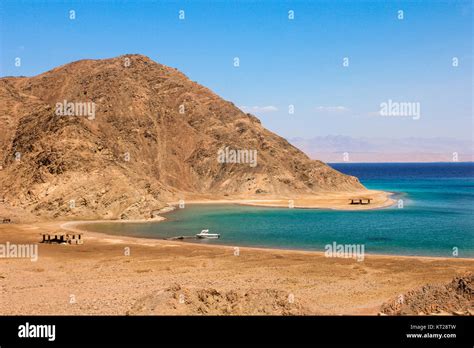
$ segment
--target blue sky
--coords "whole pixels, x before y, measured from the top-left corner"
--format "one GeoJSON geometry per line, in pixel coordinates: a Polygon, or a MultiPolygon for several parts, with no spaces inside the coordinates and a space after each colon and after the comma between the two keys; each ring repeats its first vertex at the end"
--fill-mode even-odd
{"type": "Polygon", "coordinates": [[[224,98],[256,114],[268,128],[286,137],[311,137],[331,134],[374,137],[445,137],[472,139],[472,1],[466,1],[59,1],[41,1],[1,0],[0,76],[35,75],[62,64],[85,58],[106,58],[128,53],[141,53],[159,62],[180,69],[191,79],[208,87],[224,98]],[[390,100],[404,102],[420,102],[421,118],[379,117],[380,103],[390,100]],[[185,10],[185,21],[178,18],[179,10],[185,10]],[[76,20],[69,19],[69,10],[75,10],[76,20]],[[453,56],[458,58],[460,66],[452,67],[453,56]],[[21,57],[21,67],[15,67],[15,57],[21,57]],[[343,57],[349,57],[349,67],[343,67],[343,57]],[[234,67],[234,57],[240,58],[240,67],[234,67]],[[295,114],[288,114],[289,104],[294,105],[295,114]],[[288,10],[293,10],[295,18],[288,20],[288,10]],[[397,18],[399,9],[403,11],[403,20],[397,18]]]}

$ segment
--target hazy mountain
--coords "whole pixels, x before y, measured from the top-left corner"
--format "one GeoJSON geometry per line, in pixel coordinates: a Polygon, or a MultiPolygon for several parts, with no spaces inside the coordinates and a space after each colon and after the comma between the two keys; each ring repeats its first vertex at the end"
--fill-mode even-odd
{"type": "Polygon", "coordinates": [[[357,138],[346,136],[334,136],[330,135],[311,138],[312,139],[294,138],[290,139],[290,143],[296,146],[308,154],[311,158],[321,160],[327,162],[344,162],[344,155],[351,162],[432,162],[443,161],[450,162],[456,159],[459,161],[472,161],[474,157],[474,146],[472,141],[463,140],[448,138],[415,138],[414,137],[398,139],[382,138],[357,138]]]}

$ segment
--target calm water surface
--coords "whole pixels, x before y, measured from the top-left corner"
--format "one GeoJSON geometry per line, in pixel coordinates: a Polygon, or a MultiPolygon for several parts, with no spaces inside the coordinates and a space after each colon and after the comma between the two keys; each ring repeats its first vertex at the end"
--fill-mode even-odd
{"type": "Polygon", "coordinates": [[[384,164],[332,164],[335,169],[358,177],[366,187],[394,192],[397,199],[403,199],[403,208],[393,207],[379,210],[352,212],[325,210],[291,209],[251,207],[232,205],[187,205],[185,209],[178,209],[166,215],[167,221],[158,223],[138,224],[123,224],[103,223],[93,226],[94,230],[107,233],[152,238],[161,238],[185,235],[192,236],[204,229],[221,234],[220,240],[198,241],[202,243],[222,244],[234,246],[253,246],[324,251],[325,244],[336,243],[365,244],[365,253],[438,256],[452,256],[453,247],[459,248],[459,257],[474,257],[474,163],[451,163],[409,164],[388,163],[384,164]]]}

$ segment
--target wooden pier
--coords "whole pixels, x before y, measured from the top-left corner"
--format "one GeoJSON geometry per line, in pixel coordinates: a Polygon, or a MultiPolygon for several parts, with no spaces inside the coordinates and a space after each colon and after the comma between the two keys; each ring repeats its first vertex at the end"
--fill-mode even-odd
{"type": "Polygon", "coordinates": [[[179,236],[175,237],[170,237],[164,239],[166,240],[177,240],[192,239],[196,239],[196,236],[179,236]]]}

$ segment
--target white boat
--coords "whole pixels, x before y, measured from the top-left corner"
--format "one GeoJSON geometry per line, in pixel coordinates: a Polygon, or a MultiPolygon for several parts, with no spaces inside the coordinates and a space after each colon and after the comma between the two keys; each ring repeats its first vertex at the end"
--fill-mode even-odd
{"type": "Polygon", "coordinates": [[[202,230],[199,234],[196,234],[197,239],[198,238],[205,239],[216,239],[220,238],[220,234],[209,233],[209,231],[207,228],[206,230],[202,230]]]}

